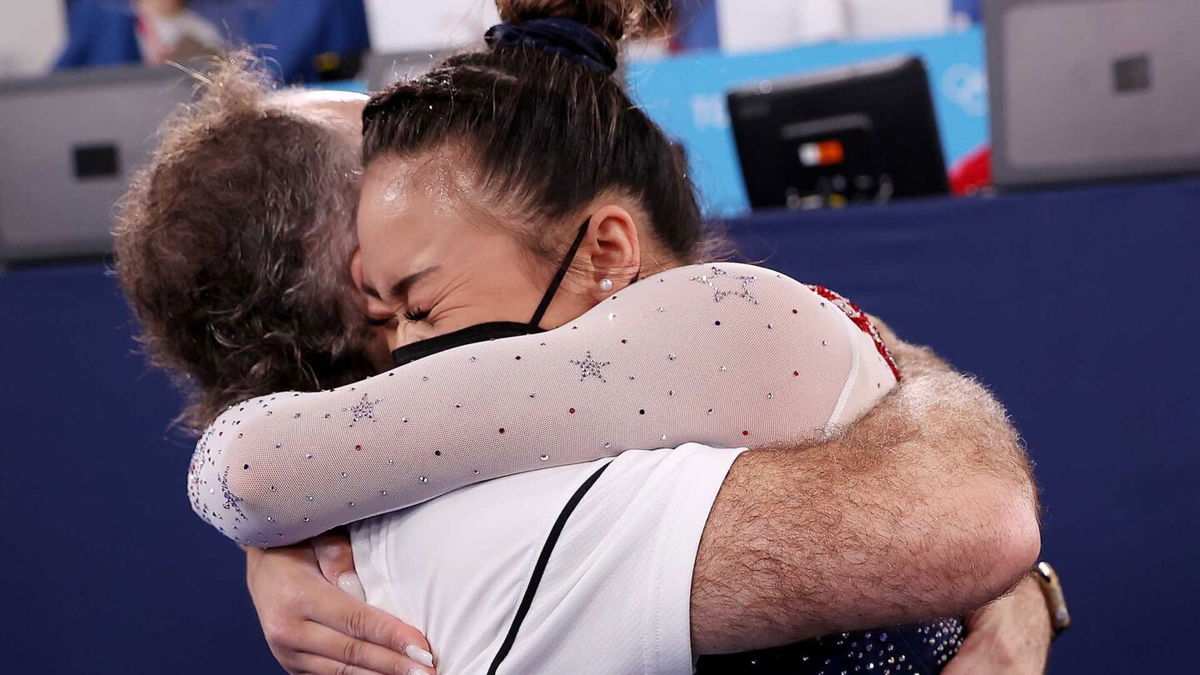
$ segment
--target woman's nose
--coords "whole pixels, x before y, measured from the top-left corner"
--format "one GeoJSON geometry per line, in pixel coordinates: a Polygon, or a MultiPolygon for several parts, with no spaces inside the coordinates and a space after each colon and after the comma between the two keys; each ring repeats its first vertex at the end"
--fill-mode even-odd
{"type": "Polygon", "coordinates": [[[401,321],[396,330],[389,333],[388,340],[388,345],[389,351],[393,351],[398,348],[434,336],[434,331],[432,327],[424,323],[417,323],[401,321]]]}
{"type": "Polygon", "coordinates": [[[399,327],[394,331],[389,331],[387,337],[388,351],[393,351],[401,346],[405,343],[402,335],[403,327],[399,327]]]}

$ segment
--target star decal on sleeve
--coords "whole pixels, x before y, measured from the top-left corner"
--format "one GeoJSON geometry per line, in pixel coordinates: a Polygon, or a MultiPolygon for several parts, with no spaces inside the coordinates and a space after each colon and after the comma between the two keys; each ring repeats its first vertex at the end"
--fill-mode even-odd
{"type": "Polygon", "coordinates": [[[607,361],[602,362],[595,359],[589,350],[583,360],[571,360],[570,363],[580,367],[580,382],[590,377],[595,377],[603,382],[607,382],[603,375],[602,368],[611,365],[611,362],[607,361]]]}
{"type": "Polygon", "coordinates": [[[703,284],[713,289],[715,302],[720,302],[728,297],[742,298],[757,306],[758,301],[749,288],[758,278],[754,276],[738,275],[732,275],[723,269],[713,265],[711,274],[694,277],[690,280],[694,282],[703,284]],[[735,288],[728,288],[732,284],[736,284],[735,288]]]}
{"type": "Polygon", "coordinates": [[[376,405],[382,401],[378,399],[370,401],[367,394],[363,394],[361,400],[354,405],[343,409],[343,411],[351,413],[351,426],[364,419],[375,420],[374,410],[376,405]]]}
{"type": "Polygon", "coordinates": [[[239,522],[245,520],[245,515],[242,511],[240,504],[243,500],[232,492],[228,483],[229,467],[227,466],[224,471],[219,477],[219,484],[222,491],[223,505],[223,509],[227,511],[232,511],[234,515],[234,522],[239,522]]]}

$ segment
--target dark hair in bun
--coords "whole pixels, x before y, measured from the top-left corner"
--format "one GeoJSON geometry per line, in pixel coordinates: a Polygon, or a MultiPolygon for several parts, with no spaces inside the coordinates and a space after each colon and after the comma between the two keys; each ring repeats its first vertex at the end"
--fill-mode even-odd
{"type": "Polygon", "coordinates": [[[639,0],[496,0],[502,20],[512,23],[548,18],[569,19],[590,27],[616,51],[622,38],[659,37],[668,34],[673,4],[668,0],[643,1],[639,0]]]}
{"type": "MultiPolygon", "coordinates": [[[[703,257],[705,240],[700,212],[684,160],[660,128],[631,100],[620,81],[607,71],[588,67],[570,54],[523,42],[451,56],[419,78],[399,83],[374,96],[364,112],[364,163],[382,156],[415,156],[451,146],[478,170],[478,184],[489,203],[539,224],[526,232],[530,250],[556,259],[565,249],[577,224],[567,219],[606,191],[615,191],[637,201],[649,217],[652,232],[664,249],[686,263],[703,257]]],[[[664,35],[671,14],[668,0],[497,0],[502,18],[510,24],[553,19],[575,21],[590,28],[615,50],[623,37],[664,35]]]]}

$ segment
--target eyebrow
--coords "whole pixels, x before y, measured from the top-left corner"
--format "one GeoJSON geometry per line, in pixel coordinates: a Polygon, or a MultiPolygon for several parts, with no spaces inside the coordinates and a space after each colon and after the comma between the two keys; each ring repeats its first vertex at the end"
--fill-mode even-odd
{"type": "Polygon", "coordinates": [[[386,298],[373,286],[367,283],[363,282],[363,291],[369,296],[379,300],[383,300],[387,299],[406,302],[408,294],[414,284],[423,277],[439,269],[441,266],[433,266],[409,275],[405,277],[391,286],[386,298]]]}

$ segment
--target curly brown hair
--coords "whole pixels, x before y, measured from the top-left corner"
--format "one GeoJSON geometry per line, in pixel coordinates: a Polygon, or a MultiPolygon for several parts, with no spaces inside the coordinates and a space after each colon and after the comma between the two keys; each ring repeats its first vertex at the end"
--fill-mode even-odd
{"type": "Polygon", "coordinates": [[[181,420],[194,430],[205,425],[232,403],[272,392],[329,388],[364,378],[374,372],[366,355],[366,330],[354,301],[349,262],[356,244],[352,225],[361,170],[357,150],[334,120],[290,108],[271,88],[265,70],[244,51],[219,58],[210,74],[200,77],[196,102],[181,109],[163,125],[160,145],[148,164],[139,171],[119,204],[115,230],[116,272],[142,328],[140,340],[152,363],[171,372],[190,398],[181,420]]]}

